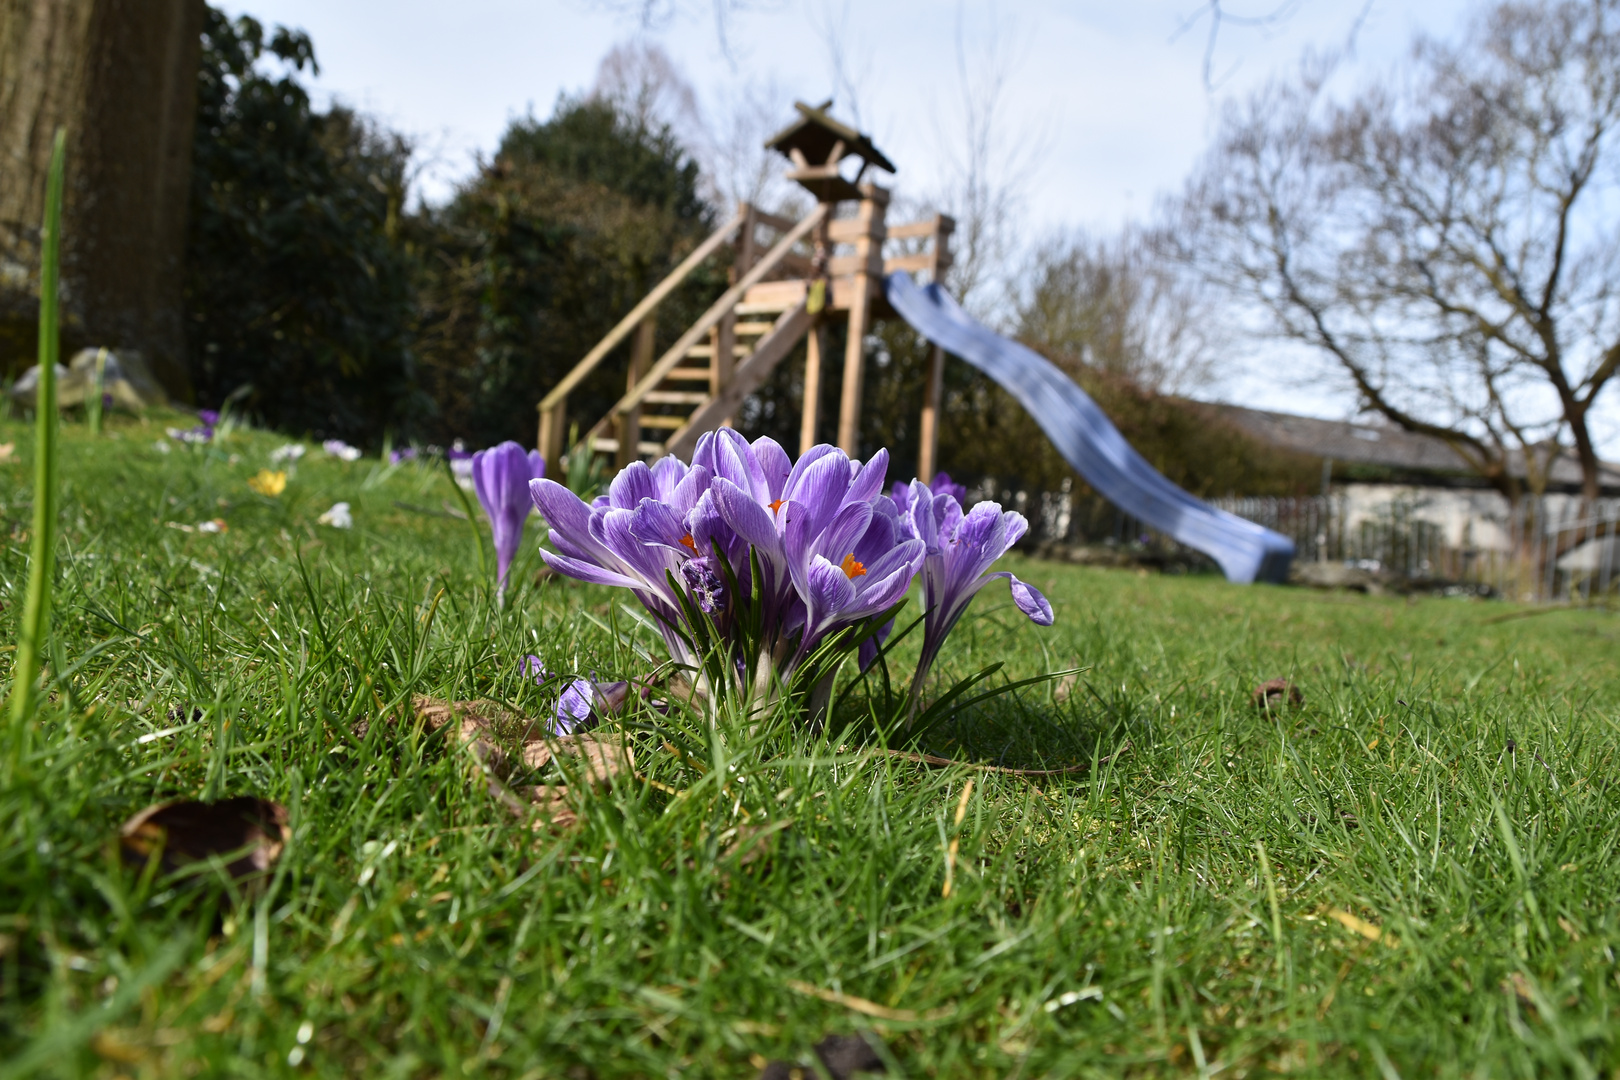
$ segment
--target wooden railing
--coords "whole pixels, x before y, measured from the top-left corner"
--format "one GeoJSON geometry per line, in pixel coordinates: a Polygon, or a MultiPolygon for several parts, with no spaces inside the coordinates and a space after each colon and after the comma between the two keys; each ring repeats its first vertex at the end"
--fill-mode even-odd
{"type": "MultiPolygon", "coordinates": [[[[630,415],[706,336],[730,315],[748,290],[763,280],[781,264],[795,246],[820,224],[830,210],[825,204],[818,207],[796,224],[752,267],[711,306],[659,359],[590,431],[588,439],[606,438],[613,427],[619,428],[621,448],[632,437],[621,419],[630,415]]],[[[715,350],[714,365],[728,365],[733,356],[728,341],[715,350]]],[[[710,397],[717,397],[722,387],[713,387],[710,397]]],[[[727,376],[721,383],[730,383],[727,376]]]]}
{"type": "MultiPolygon", "coordinates": [[[[714,254],[740,228],[747,224],[752,208],[744,205],[737,214],[705,240],[620,321],[542,400],[538,406],[540,415],[538,447],[548,462],[560,460],[566,424],[566,403],[569,393],[591,374],[602,361],[635,330],[654,315],[658,306],[678,287],[693,270],[714,254]]],[[[651,351],[651,333],[650,328],[643,333],[647,352],[651,351]]]]}

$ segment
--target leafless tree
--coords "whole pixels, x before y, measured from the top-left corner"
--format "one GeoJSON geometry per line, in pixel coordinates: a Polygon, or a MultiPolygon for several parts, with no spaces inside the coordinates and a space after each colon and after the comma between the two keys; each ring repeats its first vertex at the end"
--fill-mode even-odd
{"type": "Polygon", "coordinates": [[[704,197],[724,217],[742,200],[772,211],[793,212],[796,189],[780,179],[782,162],[763,145],[791,113],[792,96],[774,79],[737,78],[722,88],[710,110],[703,109],[697,92],[677,63],[656,42],[636,38],[613,47],[600,62],[591,95],[612,102],[623,117],[650,129],[669,128],[700,168],[704,197]]]}
{"type": "Polygon", "coordinates": [[[1504,494],[1543,489],[1549,448],[1567,439],[1580,465],[1586,497],[1599,494],[1600,468],[1589,430],[1590,412],[1620,365],[1620,232],[1613,211],[1620,186],[1615,157],[1615,126],[1620,117],[1620,4],[1615,0],[1544,0],[1500,3],[1479,15],[1455,47],[1422,38],[1401,73],[1337,103],[1324,89],[1332,61],[1314,60],[1293,80],[1276,82],[1226,113],[1215,144],[1188,189],[1182,236],[1193,238],[1187,252],[1208,276],[1265,311],[1270,331],[1321,351],[1372,410],[1408,430],[1442,437],[1504,494]]]}
{"type": "Polygon", "coordinates": [[[662,29],[678,18],[707,16],[713,18],[717,43],[722,54],[735,65],[731,40],[731,24],[735,17],[748,11],[779,6],[781,0],[594,0],[596,6],[636,20],[642,32],[662,29]]]}
{"type": "Polygon", "coordinates": [[[876,62],[871,40],[851,33],[851,0],[840,0],[835,11],[833,0],[821,0],[819,5],[807,4],[807,12],[814,30],[821,39],[825,51],[833,97],[840,109],[840,113],[858,129],[865,130],[871,118],[869,105],[876,62]]]}
{"type": "Polygon", "coordinates": [[[703,126],[696,91],[667,52],[657,44],[643,39],[616,44],[599,62],[592,97],[612,102],[620,115],[647,129],[668,127],[678,135],[695,131],[703,126]]]}
{"type": "Polygon", "coordinates": [[[959,8],[955,36],[956,75],[946,112],[935,116],[935,137],[945,182],[925,201],[955,216],[958,225],[952,242],[955,260],[947,281],[953,293],[965,304],[985,315],[992,311],[1011,288],[1007,266],[1019,242],[1019,218],[1032,177],[1044,156],[1048,135],[1038,121],[1015,119],[1008,103],[1008,85],[1020,57],[1014,31],[996,21],[976,35],[976,45],[970,46],[959,8]]]}
{"type": "Polygon", "coordinates": [[[1208,289],[1160,251],[1158,238],[1146,230],[1130,227],[1113,238],[1101,239],[1081,233],[1051,239],[1035,250],[1030,277],[1017,304],[1016,325],[1020,337],[1050,353],[1125,379],[1157,393],[1185,394],[1212,384],[1225,340],[1208,289]]]}

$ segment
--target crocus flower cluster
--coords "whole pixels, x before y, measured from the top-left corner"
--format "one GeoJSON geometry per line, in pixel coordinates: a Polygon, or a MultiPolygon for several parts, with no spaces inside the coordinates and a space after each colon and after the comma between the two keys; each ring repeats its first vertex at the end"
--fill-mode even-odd
{"type": "Polygon", "coordinates": [[[295,470],[297,462],[303,457],[306,451],[306,447],[298,443],[289,443],[281,446],[271,452],[269,458],[272,465],[285,465],[295,470]]]}
{"type": "Polygon", "coordinates": [[[457,439],[446,453],[452,474],[457,484],[465,489],[471,490],[475,487],[472,475],[472,463],[476,453],[467,451],[462,441],[457,439]]]}
{"type": "Polygon", "coordinates": [[[345,501],[335,502],[331,508],[318,517],[317,523],[339,529],[350,529],[353,525],[353,519],[350,504],[345,501]]]}
{"type": "Polygon", "coordinates": [[[328,457],[335,457],[345,462],[352,462],[358,460],[362,453],[360,449],[348,444],[340,439],[327,439],[322,444],[322,449],[328,457]]]}
{"type": "MultiPolygon", "coordinates": [[[[809,683],[827,686],[838,662],[858,644],[869,663],[880,627],[890,622],[919,571],[943,584],[924,597],[944,613],[926,625],[942,628],[917,675],[919,685],[940,644],[984,580],[976,580],[1024,532],[1024,519],[988,502],[973,508],[974,530],[961,532],[961,505],[919,483],[905,489],[909,502],[883,496],[887,450],[861,464],[830,445],[815,446],[795,462],[769,437],[750,443],[730,428],[701,437],[689,466],[672,457],[628,466],[615,477],[608,494],[587,505],[561,485],[542,479],[530,485],[534,501],[550,524],[555,553],[541,553],[553,570],[582,580],[631,589],[655,618],[675,662],[703,670],[712,684],[717,679],[702,647],[720,645],[727,658],[721,678],[758,691],[773,676],[785,686],[802,674],[809,683]],[[942,499],[956,507],[956,520],[936,519],[935,504],[942,499]],[[993,516],[993,535],[980,538],[978,528],[993,516]],[[930,562],[952,567],[950,573],[926,570],[930,562]],[[972,581],[966,576],[969,564],[979,567],[972,581]]],[[[1031,618],[1050,624],[1052,613],[1042,597],[1031,618]]]]}
{"type": "Polygon", "coordinates": [[[503,596],[508,573],[521,541],[526,519],[532,510],[530,485],[545,476],[545,461],[538,451],[525,451],[517,442],[507,441],[491,449],[479,451],[471,456],[471,473],[477,496],[491,523],[497,560],[498,594],[503,596]]]}
{"type": "Polygon", "coordinates": [[[165,429],[165,433],[170,439],[187,444],[205,444],[212,441],[220,414],[213,410],[199,410],[198,415],[199,424],[191,429],[182,429],[171,427],[165,429]]]}

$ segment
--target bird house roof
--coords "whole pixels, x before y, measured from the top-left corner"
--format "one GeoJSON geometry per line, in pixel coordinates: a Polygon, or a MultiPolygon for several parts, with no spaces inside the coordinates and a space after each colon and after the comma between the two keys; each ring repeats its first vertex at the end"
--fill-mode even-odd
{"type": "Polygon", "coordinates": [[[859,156],[865,162],[891,173],[898,171],[885,155],[873,145],[869,137],[830,116],[827,111],[832,103],[830,99],[817,107],[795,101],[795,107],[801,117],[766,142],[766,148],[776,150],[791,159],[795,150],[811,165],[833,164],[851,155],[859,156]]]}

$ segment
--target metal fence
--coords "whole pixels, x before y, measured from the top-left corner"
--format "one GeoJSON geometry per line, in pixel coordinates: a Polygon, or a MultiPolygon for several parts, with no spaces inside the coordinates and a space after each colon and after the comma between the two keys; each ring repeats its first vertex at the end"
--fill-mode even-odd
{"type": "MultiPolygon", "coordinates": [[[[1306,497],[1228,497],[1211,500],[1216,506],[1290,537],[1296,542],[1298,563],[1329,563],[1353,567],[1391,581],[1441,588],[1451,586],[1526,602],[1589,602],[1613,598],[1620,592],[1620,499],[1608,498],[1590,502],[1571,496],[1524,497],[1512,504],[1505,498],[1475,494],[1471,510],[1436,513],[1431,496],[1416,495],[1371,502],[1364,494],[1337,493],[1306,497]]],[[[1037,542],[1110,548],[1148,560],[1173,560],[1192,567],[1209,561],[1098,498],[1075,498],[1067,490],[1034,496],[1016,492],[1011,501],[1029,517],[1037,542]]]]}

